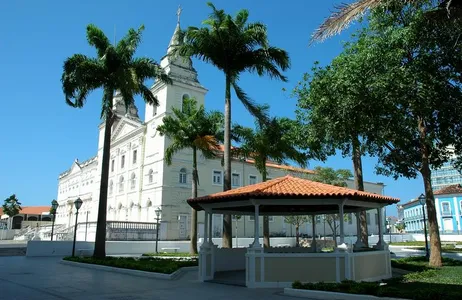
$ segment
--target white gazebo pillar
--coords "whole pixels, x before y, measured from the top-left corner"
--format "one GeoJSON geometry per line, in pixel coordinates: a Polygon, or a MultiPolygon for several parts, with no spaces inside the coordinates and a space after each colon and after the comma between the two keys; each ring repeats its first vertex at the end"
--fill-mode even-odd
{"type": "Polygon", "coordinates": [[[311,249],[312,247],[312,252],[317,252],[316,245],[316,215],[312,215],[312,242],[311,249]]]}
{"type": "Polygon", "coordinates": [[[361,233],[360,216],[361,211],[359,211],[355,213],[356,218],[357,232],[357,239],[355,244],[354,247],[358,249],[366,247],[368,247],[362,242],[361,237],[361,233]]]}
{"type": "Polygon", "coordinates": [[[343,245],[344,243],[345,238],[344,229],[344,205],[342,202],[339,206],[339,213],[340,231],[340,245],[343,245]]]}
{"type": "Polygon", "coordinates": [[[382,212],[382,208],[377,208],[378,218],[378,227],[379,237],[378,242],[375,246],[374,248],[383,250],[384,249],[383,234],[383,226],[382,221],[383,223],[382,212]]]}
{"type": "Polygon", "coordinates": [[[259,238],[260,234],[259,229],[259,204],[255,205],[254,224],[254,241],[252,245],[252,248],[260,248],[261,246],[259,242],[259,238]]]}
{"type": "Polygon", "coordinates": [[[259,267],[258,274],[260,274],[258,280],[260,282],[264,282],[264,261],[263,256],[264,250],[262,246],[259,242],[259,238],[260,234],[259,229],[259,204],[255,204],[254,225],[255,225],[254,232],[254,241],[247,250],[246,257],[246,286],[249,288],[255,288],[257,284],[257,274],[256,269],[258,265],[259,267]]]}
{"type": "Polygon", "coordinates": [[[214,258],[213,254],[214,250],[214,246],[212,240],[212,236],[211,232],[212,224],[211,219],[212,215],[211,211],[205,210],[204,231],[204,240],[200,248],[199,255],[199,280],[203,282],[204,281],[210,280],[214,278],[214,258]]]}

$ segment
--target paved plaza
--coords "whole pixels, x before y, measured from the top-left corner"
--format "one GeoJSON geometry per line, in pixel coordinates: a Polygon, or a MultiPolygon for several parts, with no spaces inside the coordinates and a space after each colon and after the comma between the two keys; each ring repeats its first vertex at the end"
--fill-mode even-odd
{"type": "Polygon", "coordinates": [[[88,300],[97,299],[131,300],[154,299],[199,299],[203,300],[210,299],[289,299],[296,299],[282,295],[282,289],[261,289],[255,290],[242,287],[209,283],[200,283],[197,279],[197,272],[188,272],[179,279],[171,281],[153,279],[70,266],[59,264],[60,258],[31,258],[17,256],[13,257],[0,257],[0,298],[7,300],[27,300],[84,299],[88,300]]]}

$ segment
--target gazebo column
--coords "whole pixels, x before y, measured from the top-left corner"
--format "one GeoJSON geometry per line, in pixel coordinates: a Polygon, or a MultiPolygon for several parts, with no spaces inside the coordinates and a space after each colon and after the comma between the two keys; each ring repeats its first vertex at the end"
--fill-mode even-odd
{"type": "Polygon", "coordinates": [[[368,246],[364,244],[361,239],[361,230],[360,219],[360,215],[361,211],[357,211],[355,215],[356,215],[357,234],[357,240],[354,246],[358,249],[363,248],[368,246]]]}
{"type": "Polygon", "coordinates": [[[312,215],[312,244],[311,246],[312,250],[314,253],[317,252],[316,245],[316,215],[312,215]]]}
{"type": "Polygon", "coordinates": [[[345,238],[344,229],[344,203],[341,203],[339,206],[339,213],[340,231],[340,245],[343,245],[344,243],[345,238]]]}
{"type": "Polygon", "coordinates": [[[382,250],[384,249],[383,234],[383,226],[382,221],[383,223],[382,212],[382,208],[377,208],[378,218],[378,224],[379,238],[378,242],[374,247],[374,248],[382,250]]]}
{"type": "Polygon", "coordinates": [[[259,230],[259,204],[254,204],[255,208],[254,221],[255,228],[254,229],[254,241],[247,250],[246,257],[246,286],[249,288],[255,288],[258,280],[258,282],[264,282],[264,270],[265,268],[263,255],[264,249],[259,242],[260,231],[259,230]],[[256,269],[258,265],[258,278],[256,269]]]}
{"type": "Polygon", "coordinates": [[[259,204],[255,205],[254,225],[254,241],[252,245],[253,248],[260,248],[261,246],[259,242],[259,238],[260,234],[259,229],[259,204]]]}
{"type": "Polygon", "coordinates": [[[204,231],[204,240],[200,248],[199,255],[199,281],[205,281],[210,280],[214,278],[214,256],[213,258],[214,245],[213,245],[211,232],[212,224],[211,220],[212,214],[210,210],[205,210],[204,231]]]}

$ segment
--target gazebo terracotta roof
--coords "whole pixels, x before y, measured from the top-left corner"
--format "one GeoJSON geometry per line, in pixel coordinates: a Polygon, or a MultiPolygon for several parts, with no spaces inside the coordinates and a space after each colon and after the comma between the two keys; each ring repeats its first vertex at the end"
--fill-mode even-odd
{"type": "Polygon", "coordinates": [[[348,188],[330,185],[287,175],[287,176],[274,179],[264,182],[239,188],[187,200],[188,204],[196,209],[201,210],[200,204],[255,199],[321,199],[325,198],[334,199],[340,199],[347,198],[350,200],[358,200],[372,202],[376,203],[391,204],[399,202],[399,199],[389,197],[367,192],[364,192],[348,188]]]}

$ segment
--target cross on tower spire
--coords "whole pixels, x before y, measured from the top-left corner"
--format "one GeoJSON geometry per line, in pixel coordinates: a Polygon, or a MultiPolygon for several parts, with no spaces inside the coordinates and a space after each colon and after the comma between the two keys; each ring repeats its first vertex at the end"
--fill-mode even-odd
{"type": "Polygon", "coordinates": [[[181,13],[183,9],[182,10],[181,5],[179,5],[178,8],[176,15],[177,15],[177,23],[180,24],[180,19],[181,13]]]}

